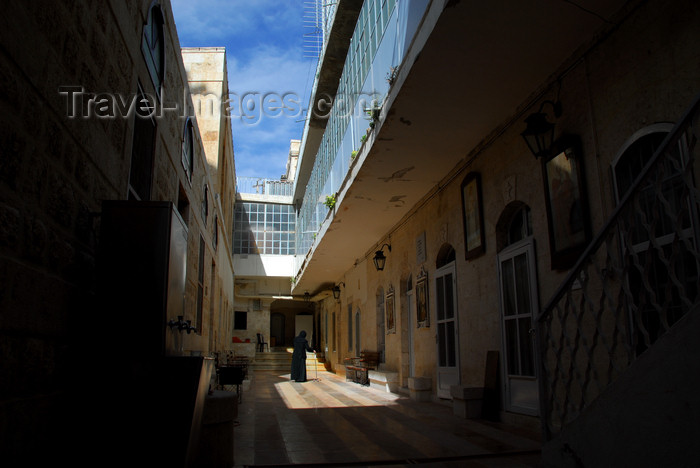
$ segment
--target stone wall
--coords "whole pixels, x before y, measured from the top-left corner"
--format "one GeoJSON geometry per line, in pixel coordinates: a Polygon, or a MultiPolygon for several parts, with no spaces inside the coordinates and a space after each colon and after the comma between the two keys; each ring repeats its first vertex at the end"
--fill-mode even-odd
{"type": "MultiPolygon", "coordinates": [[[[95,276],[102,200],[127,199],[134,127],[134,117],[118,118],[112,106],[112,117],[99,118],[87,102],[96,92],[132,99],[140,86],[147,95],[155,93],[141,50],[142,32],[152,0],[95,2],[93,1],[18,2],[6,5],[0,23],[0,118],[3,130],[0,134],[0,348],[0,431],[3,435],[0,450],[7,461],[22,458],[28,466],[44,455],[54,463],[64,451],[77,450],[64,428],[81,410],[74,405],[84,391],[93,391],[91,381],[105,348],[129,346],[129,329],[139,325],[139,318],[130,316],[128,309],[119,317],[101,317],[100,305],[94,301],[98,280],[95,276]],[[95,325],[106,322],[118,329],[107,334],[123,337],[116,342],[103,340],[104,329],[95,325]],[[89,93],[76,101],[82,109],[73,108],[65,89],[89,93]]],[[[233,302],[231,287],[232,270],[227,241],[230,237],[230,217],[224,217],[215,203],[214,188],[221,186],[206,167],[205,144],[210,142],[196,131],[193,179],[188,181],[181,160],[184,119],[178,112],[167,111],[158,117],[150,198],[177,203],[182,193],[189,200],[187,286],[185,318],[194,320],[200,235],[205,240],[204,315],[198,332],[186,338],[185,349],[208,354],[213,330],[231,319],[209,316],[227,310],[233,302]],[[209,217],[205,222],[200,211],[205,183],[209,186],[209,217]],[[218,248],[213,245],[214,213],[222,220],[218,248]],[[212,257],[218,258],[212,270],[212,257]]],[[[177,104],[180,110],[191,104],[186,92],[188,86],[170,6],[166,0],[162,4],[165,19],[165,74],[162,101],[170,106],[177,104]]],[[[219,135],[219,152],[233,174],[231,132],[219,135]]]]}
{"type": "Polygon", "coordinates": [[[524,105],[510,123],[505,122],[494,138],[485,134],[483,145],[466,156],[456,168],[445,168],[445,177],[403,220],[377,240],[377,244],[390,243],[392,247],[384,271],[376,272],[372,262],[373,250],[336,280],[345,282],[340,304],[328,305],[328,309],[336,311],[337,331],[329,340],[338,340],[337,353],[331,353],[333,366],[341,366],[344,358],[356,354],[348,349],[348,304],[362,312],[362,343],[376,344],[376,290],[395,288],[398,325],[395,334],[385,335],[386,357],[385,369],[400,372],[400,386],[407,387],[408,369],[407,326],[413,327],[414,336],[415,376],[432,378],[434,394],[436,387],[435,271],[438,252],[446,244],[455,248],[459,339],[459,372],[461,386],[483,386],[487,351],[502,350],[502,322],[499,302],[498,245],[499,219],[511,207],[523,204],[530,208],[536,256],[539,303],[543,307],[567,273],[552,268],[541,161],[534,158],[521,137],[526,116],[536,111],[544,100],[561,100],[564,114],[556,122],[557,134],[577,134],[582,140],[583,165],[592,233],[600,229],[615,206],[610,166],[625,143],[636,131],[655,123],[677,121],[700,89],[700,42],[696,25],[700,19],[700,7],[693,2],[653,1],[632,3],[617,27],[610,28],[552,72],[553,79],[534,91],[531,107],[524,105]],[[486,253],[466,261],[462,214],[461,183],[471,171],[481,174],[486,253]],[[429,328],[418,328],[406,320],[406,281],[411,276],[414,289],[422,267],[428,273],[431,323],[429,328]],[[416,242],[425,234],[425,259],[417,257],[416,242]]]}

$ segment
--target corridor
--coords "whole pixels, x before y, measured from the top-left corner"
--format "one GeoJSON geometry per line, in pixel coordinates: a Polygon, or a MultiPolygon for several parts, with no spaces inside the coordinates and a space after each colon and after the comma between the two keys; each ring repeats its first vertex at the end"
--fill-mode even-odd
{"type": "Polygon", "coordinates": [[[517,430],[492,422],[460,419],[454,416],[450,405],[412,401],[405,395],[398,395],[359,385],[327,372],[310,373],[308,382],[298,383],[289,380],[289,374],[267,371],[251,372],[251,385],[244,391],[238,411],[238,425],[235,429],[235,467],[262,466],[384,466],[395,467],[413,465],[437,467],[537,467],[540,457],[539,435],[517,430]]]}

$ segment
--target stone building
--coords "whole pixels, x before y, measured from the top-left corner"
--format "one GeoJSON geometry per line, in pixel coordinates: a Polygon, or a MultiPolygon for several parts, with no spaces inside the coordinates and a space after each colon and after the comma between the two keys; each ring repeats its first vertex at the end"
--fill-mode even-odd
{"type": "Polygon", "coordinates": [[[196,382],[207,380],[212,366],[200,356],[230,349],[230,330],[233,322],[233,270],[231,250],[235,172],[231,128],[219,101],[205,114],[199,104],[206,99],[221,100],[229,91],[224,49],[181,49],[168,1],[101,2],[77,1],[21,2],[3,6],[0,60],[2,121],[0,167],[0,388],[0,451],[7,466],[38,466],[40,462],[100,465],[125,462],[132,450],[142,450],[145,462],[181,460],[190,456],[194,397],[202,397],[196,382]],[[161,446],[166,440],[175,447],[167,452],[161,446]]]}
{"type": "Polygon", "coordinates": [[[10,2],[0,20],[0,101],[3,129],[0,133],[0,445],[3,458],[10,466],[67,463],[73,465],[188,464],[195,454],[199,416],[211,373],[210,352],[232,350],[252,355],[257,334],[285,345],[300,324],[308,327],[330,370],[343,375],[361,352],[378,352],[379,365],[367,374],[372,386],[454,406],[455,417],[481,417],[542,429],[545,466],[697,466],[698,404],[698,195],[695,187],[700,83],[700,5],[690,0],[591,0],[576,2],[471,2],[448,0],[341,0],[326,5],[327,25],[304,133],[291,147],[288,173],[263,193],[235,191],[231,129],[215,103],[227,94],[226,62],[222,48],[180,49],[168,0],[10,2]]]}
{"type": "Polygon", "coordinates": [[[371,382],[415,398],[452,403],[456,414],[489,417],[518,425],[543,428],[546,462],[556,466],[630,463],[638,467],[688,463],[694,458],[681,450],[668,460],[664,447],[690,445],[698,433],[696,419],[681,408],[698,406],[692,390],[698,370],[685,359],[698,353],[682,330],[697,329],[695,314],[683,314],[697,305],[697,203],[692,165],[697,149],[698,46],[700,10],[693,2],[656,0],[525,3],[347,0],[332,7],[334,18],[321,55],[298,161],[293,200],[297,208],[296,253],[292,298],[308,294],[314,305],[314,329],[329,368],[344,374],[349,361],[365,351],[381,353],[379,368],[368,373],[371,382]],[[647,425],[637,424],[642,407],[647,425]],[[529,141],[536,135],[543,147],[529,141]],[[655,168],[642,170],[651,159],[655,168]]]}

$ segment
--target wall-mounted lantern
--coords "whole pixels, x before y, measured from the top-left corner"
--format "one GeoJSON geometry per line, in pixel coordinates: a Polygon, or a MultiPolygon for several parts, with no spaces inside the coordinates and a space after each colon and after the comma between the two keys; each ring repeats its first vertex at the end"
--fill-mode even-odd
{"type": "Polygon", "coordinates": [[[383,249],[385,246],[388,247],[388,251],[391,252],[391,245],[385,244],[379,249],[381,250],[376,251],[375,255],[373,259],[375,267],[377,271],[381,271],[384,269],[386,261],[386,257],[383,252],[383,249]]]}
{"type": "Polygon", "coordinates": [[[344,282],[340,282],[339,284],[334,286],[332,289],[332,291],[334,299],[339,300],[340,296],[340,284],[342,284],[344,288],[345,287],[345,283],[344,282]]]}
{"type": "Polygon", "coordinates": [[[554,132],[555,124],[548,121],[547,116],[543,111],[545,104],[550,104],[553,109],[553,114],[555,118],[559,118],[562,113],[562,106],[560,102],[554,102],[546,99],[541,105],[538,111],[528,116],[525,120],[526,128],[521,134],[531,152],[537,158],[548,156],[554,141],[554,132]]]}

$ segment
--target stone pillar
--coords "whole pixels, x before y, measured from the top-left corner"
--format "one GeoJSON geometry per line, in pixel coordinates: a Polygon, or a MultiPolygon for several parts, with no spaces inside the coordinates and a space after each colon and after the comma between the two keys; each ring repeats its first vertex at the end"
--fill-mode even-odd
{"type": "Polygon", "coordinates": [[[452,385],[450,388],[451,395],[453,399],[453,409],[454,415],[463,418],[467,418],[471,419],[476,418],[481,418],[482,416],[484,389],[483,387],[467,387],[459,385],[452,385]]]}
{"type": "Polygon", "coordinates": [[[380,371],[369,370],[368,374],[370,382],[370,386],[383,390],[387,392],[392,392],[394,393],[398,391],[398,372],[394,372],[380,371]]]}
{"type": "Polygon", "coordinates": [[[410,398],[417,401],[431,401],[432,397],[432,379],[428,377],[408,377],[408,385],[410,398]]]}

